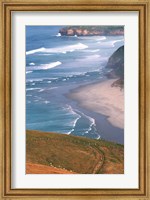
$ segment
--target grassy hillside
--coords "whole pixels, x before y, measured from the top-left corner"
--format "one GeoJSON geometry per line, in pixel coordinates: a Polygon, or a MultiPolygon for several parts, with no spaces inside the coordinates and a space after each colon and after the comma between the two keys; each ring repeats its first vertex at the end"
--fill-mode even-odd
{"type": "Polygon", "coordinates": [[[108,142],[101,140],[96,140],[80,137],[69,135],[60,134],[43,132],[37,131],[33,131],[27,130],[26,141],[26,151],[27,173],[33,173],[37,173],[39,167],[41,173],[44,173],[44,166],[46,167],[45,170],[48,170],[47,173],[70,173],[87,174],[100,173],[117,174],[124,173],[124,146],[110,142],[108,142]]]}

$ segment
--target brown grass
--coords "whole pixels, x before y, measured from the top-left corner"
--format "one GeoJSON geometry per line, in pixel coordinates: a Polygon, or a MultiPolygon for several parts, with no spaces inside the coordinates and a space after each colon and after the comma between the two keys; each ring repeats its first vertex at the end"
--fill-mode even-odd
{"type": "Polygon", "coordinates": [[[54,167],[46,166],[47,165],[36,164],[30,163],[26,163],[26,173],[29,174],[74,174],[74,172],[68,171],[67,170],[54,167]]]}
{"type": "Polygon", "coordinates": [[[39,169],[39,165],[46,166],[52,168],[45,168],[45,171],[51,173],[64,173],[60,170],[66,170],[64,172],[83,174],[103,173],[107,174],[111,173],[112,174],[118,173],[116,174],[124,173],[124,150],[123,146],[114,143],[108,142],[101,140],[96,140],[80,137],[68,135],[35,131],[27,131],[26,146],[26,159],[28,164],[33,164],[27,167],[26,173],[37,173],[37,171],[44,173],[44,168],[39,169]],[[34,163],[35,168],[32,167],[34,163]],[[59,170],[54,170],[54,168],[59,170]]]}

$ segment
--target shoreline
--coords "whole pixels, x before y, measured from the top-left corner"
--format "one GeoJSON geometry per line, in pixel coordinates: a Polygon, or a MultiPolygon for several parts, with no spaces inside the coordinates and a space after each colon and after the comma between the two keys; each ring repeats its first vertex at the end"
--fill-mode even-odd
{"type": "MultiPolygon", "coordinates": [[[[58,103],[60,102],[66,105],[70,105],[74,111],[75,110],[76,110],[94,119],[97,132],[97,135],[103,140],[117,143],[118,144],[124,144],[124,130],[113,126],[108,120],[108,118],[107,116],[102,114],[103,113],[98,113],[92,110],[90,110],[82,106],[77,100],[73,100],[70,96],[73,92],[77,91],[86,87],[93,86],[97,84],[102,84],[109,79],[104,78],[91,83],[87,83],[83,85],[75,85],[74,88],[68,86],[62,89],[63,88],[58,88],[57,93],[57,100],[59,100],[58,103]]],[[[87,135],[85,134],[84,136],[79,134],[76,134],[75,130],[74,133],[69,134],[72,135],[79,136],[93,139],[92,138],[97,139],[91,134],[87,135]]],[[[50,130],[46,130],[46,132],[52,131],[50,130]]],[[[115,81],[115,79],[112,80],[115,81]]]]}
{"type": "Polygon", "coordinates": [[[110,141],[115,141],[123,144],[124,136],[124,93],[123,89],[122,92],[119,87],[112,87],[111,84],[116,81],[114,80],[116,79],[108,79],[110,80],[105,80],[102,82],[98,82],[84,86],[81,86],[75,89],[71,90],[70,91],[66,96],[70,99],[76,102],[77,106],[93,115],[96,122],[96,126],[98,127],[98,130],[104,130],[105,134],[101,134],[104,139],[110,141]],[[110,135],[110,131],[114,133],[110,135]]]}

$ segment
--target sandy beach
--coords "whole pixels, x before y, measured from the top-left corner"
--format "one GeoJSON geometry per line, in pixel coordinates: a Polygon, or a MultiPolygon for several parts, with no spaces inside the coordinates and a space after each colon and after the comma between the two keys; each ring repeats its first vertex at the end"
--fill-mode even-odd
{"type": "Polygon", "coordinates": [[[112,85],[115,81],[115,79],[110,79],[112,80],[107,80],[101,83],[98,83],[78,88],[70,93],[69,97],[79,102],[79,105],[89,110],[93,111],[97,113],[102,114],[108,117],[108,121],[114,126],[123,129],[124,127],[124,90],[120,90],[120,88],[118,87],[112,87],[112,85]]]}

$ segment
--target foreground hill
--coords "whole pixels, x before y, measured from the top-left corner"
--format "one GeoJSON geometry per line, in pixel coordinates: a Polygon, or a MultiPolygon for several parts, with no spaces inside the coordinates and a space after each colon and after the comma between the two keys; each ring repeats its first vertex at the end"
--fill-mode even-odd
{"type": "Polygon", "coordinates": [[[120,174],[124,173],[124,146],[110,142],[108,142],[101,140],[97,140],[69,135],[60,134],[43,132],[37,131],[32,131],[28,130],[26,140],[26,173],[37,174],[41,173],[42,174],[47,173],[51,174],[55,173],[62,174],[74,173],[83,174],[120,174]]]}

